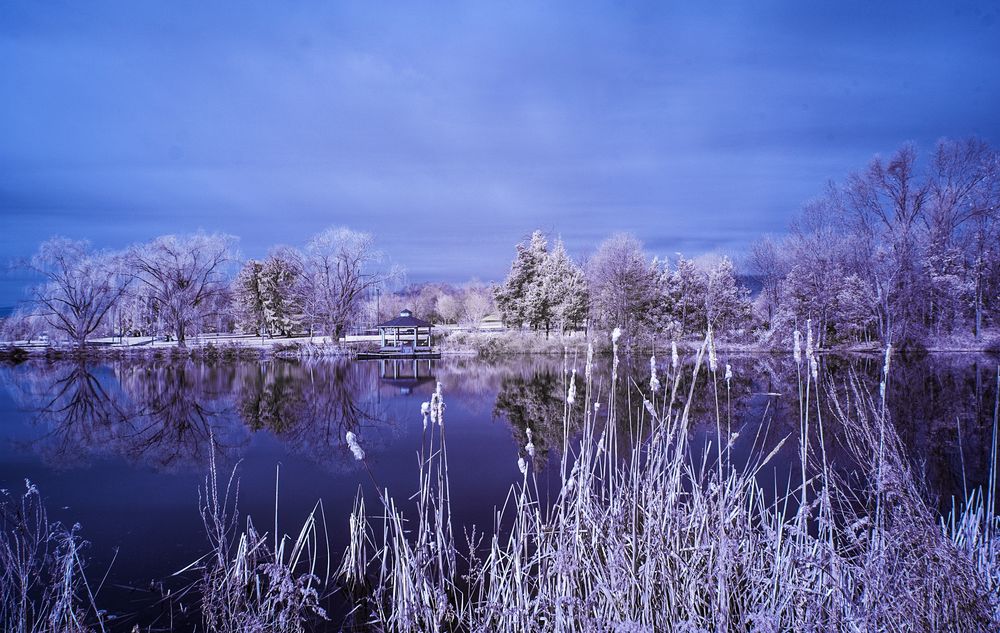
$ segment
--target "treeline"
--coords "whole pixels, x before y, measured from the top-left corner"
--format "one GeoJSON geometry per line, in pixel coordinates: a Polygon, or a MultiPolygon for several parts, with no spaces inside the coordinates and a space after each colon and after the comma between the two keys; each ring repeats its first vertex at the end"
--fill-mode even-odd
{"type": "Polygon", "coordinates": [[[710,326],[717,334],[742,336],[748,334],[753,323],[750,291],[738,281],[734,265],[727,256],[709,265],[699,265],[679,254],[674,261],[649,256],[636,236],[624,233],[614,234],[599,245],[595,253],[583,262],[573,262],[560,239],[550,251],[545,234],[537,230],[530,238],[517,245],[516,255],[506,280],[495,288],[495,298],[502,320],[509,326],[564,332],[594,327],[606,330],[618,327],[633,341],[650,336],[662,336],[675,340],[694,333],[704,333],[710,326]]]}
{"type": "Polygon", "coordinates": [[[706,260],[650,257],[636,236],[615,233],[586,258],[574,261],[562,242],[537,231],[517,245],[507,279],[491,287],[476,281],[462,286],[433,283],[403,287],[403,272],[384,260],[371,234],[336,227],[317,234],[302,247],[276,247],[262,260],[240,261],[234,236],[219,234],[169,235],[117,252],[95,251],[85,242],[53,237],[25,265],[44,281],[32,290],[32,301],[4,323],[3,340],[29,340],[44,331],[83,345],[88,338],[107,335],[168,336],[183,345],[191,335],[203,332],[242,332],[274,337],[301,334],[341,337],[353,326],[367,326],[406,307],[433,322],[477,324],[495,312],[508,327],[561,332],[621,328],[633,343],[714,333],[752,343],[782,347],[809,323],[819,345],[921,341],[934,336],[975,336],[996,325],[1000,306],[1000,154],[981,140],[942,141],[922,160],[910,145],[829,187],[794,219],[786,236],[762,238],[751,246],[746,271],[763,285],[754,301],[729,257],[706,260]]]}
{"type": "Polygon", "coordinates": [[[5,321],[5,340],[29,340],[43,333],[56,333],[80,346],[94,336],[165,336],[184,346],[190,336],[201,333],[245,332],[269,336],[305,333],[338,337],[366,313],[375,289],[382,288],[401,276],[399,269],[385,265],[371,234],[333,227],[312,237],[303,248],[278,247],[263,260],[248,260],[233,274],[240,261],[235,237],[223,234],[167,235],[117,252],[92,250],[87,242],[57,237],[44,242],[34,256],[23,264],[43,280],[32,289],[31,302],[5,321]]]}
{"type": "Polygon", "coordinates": [[[985,328],[996,325],[1000,300],[1000,154],[979,139],[941,140],[930,155],[921,158],[913,145],[905,145],[887,159],[876,157],[865,169],[850,175],[841,183],[831,183],[822,196],[805,206],[785,237],[765,237],[753,245],[749,259],[750,269],[764,284],[757,301],[758,325],[764,338],[784,337],[811,318],[820,344],[871,342],[900,344],[948,335],[982,337],[985,328]]]}

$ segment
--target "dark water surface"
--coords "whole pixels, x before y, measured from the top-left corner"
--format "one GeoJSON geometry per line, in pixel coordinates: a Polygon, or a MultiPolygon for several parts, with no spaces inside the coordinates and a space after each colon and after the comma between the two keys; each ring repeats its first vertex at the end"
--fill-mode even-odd
{"type": "MultiPolygon", "coordinates": [[[[502,505],[510,485],[520,480],[517,462],[530,424],[538,451],[536,466],[542,489],[556,476],[561,443],[566,380],[564,359],[528,357],[488,361],[458,358],[435,361],[271,361],[223,363],[151,361],[118,361],[94,365],[30,362],[0,369],[0,488],[21,491],[27,478],[40,488],[52,518],[82,526],[92,583],[108,574],[97,602],[122,618],[118,626],[164,624],[163,608],[153,604],[162,591],[182,583],[171,575],[206,552],[207,544],[198,509],[198,487],[204,483],[212,450],[224,473],[238,464],[241,512],[251,514],[260,530],[273,530],[277,478],[279,531],[295,534],[318,500],[322,500],[334,555],[338,558],[347,540],[347,517],[360,488],[373,509],[377,484],[402,501],[415,491],[422,430],[420,407],[440,380],[444,391],[453,513],[457,531],[474,524],[492,527],[495,506],[502,505]],[[366,465],[354,460],[344,440],[347,430],[357,434],[367,454],[366,465]]],[[[931,504],[946,509],[952,496],[985,483],[989,467],[997,368],[995,359],[971,355],[932,355],[917,359],[894,358],[889,390],[892,416],[914,463],[927,479],[931,504]]],[[[784,356],[720,355],[720,363],[731,363],[734,375],[728,399],[722,386],[721,412],[732,411],[732,431],[741,433],[733,454],[745,459],[756,439],[766,435],[768,444],[798,432],[798,383],[793,359],[784,356]]],[[[877,393],[881,357],[824,357],[824,382],[835,386],[855,375],[877,393]]],[[[715,438],[715,393],[702,376],[695,388],[695,446],[715,438]]],[[[798,450],[790,443],[767,473],[783,486],[796,477],[798,450]]],[[[645,390],[649,381],[648,358],[636,359],[630,376],[645,390]]],[[[835,433],[827,440],[834,460],[837,453],[835,433]]],[[[631,406],[641,406],[641,397],[633,388],[631,406]]],[[[608,376],[604,362],[594,373],[608,376]]],[[[628,407],[628,393],[619,396],[628,407]]]]}

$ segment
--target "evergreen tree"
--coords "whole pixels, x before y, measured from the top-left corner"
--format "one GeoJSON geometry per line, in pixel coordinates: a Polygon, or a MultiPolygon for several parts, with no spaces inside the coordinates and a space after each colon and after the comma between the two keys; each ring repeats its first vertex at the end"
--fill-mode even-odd
{"type": "Polygon", "coordinates": [[[516,254],[506,281],[494,289],[494,298],[502,320],[507,325],[520,327],[526,323],[537,323],[546,316],[544,308],[539,305],[541,301],[540,290],[532,287],[537,284],[539,270],[547,254],[547,242],[542,231],[535,230],[528,241],[519,243],[516,247],[516,254]]]}
{"type": "Polygon", "coordinates": [[[261,283],[261,272],[264,266],[262,262],[251,259],[244,264],[234,281],[232,296],[238,325],[243,331],[263,335],[266,326],[265,311],[265,298],[261,283]]]}

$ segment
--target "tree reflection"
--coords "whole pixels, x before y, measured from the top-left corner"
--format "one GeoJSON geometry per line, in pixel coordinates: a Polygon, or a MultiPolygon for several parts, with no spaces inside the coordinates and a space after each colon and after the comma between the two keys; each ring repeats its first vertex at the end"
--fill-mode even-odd
{"type": "Polygon", "coordinates": [[[247,425],[254,430],[266,429],[279,437],[288,448],[324,465],[351,464],[351,457],[345,441],[347,431],[360,432],[366,439],[366,448],[371,449],[377,440],[375,434],[362,433],[365,428],[384,425],[386,417],[372,396],[374,382],[373,365],[339,360],[301,363],[278,360],[240,369],[236,394],[238,411],[247,425]]]}
{"type": "Polygon", "coordinates": [[[45,429],[44,434],[29,443],[48,461],[59,466],[75,465],[97,456],[116,455],[160,469],[201,468],[207,463],[209,446],[226,457],[233,457],[248,440],[248,435],[236,419],[226,415],[226,390],[218,388],[218,382],[187,363],[140,365],[119,364],[93,367],[78,363],[28,364],[5,372],[5,382],[20,408],[29,412],[38,427],[45,429]]]}

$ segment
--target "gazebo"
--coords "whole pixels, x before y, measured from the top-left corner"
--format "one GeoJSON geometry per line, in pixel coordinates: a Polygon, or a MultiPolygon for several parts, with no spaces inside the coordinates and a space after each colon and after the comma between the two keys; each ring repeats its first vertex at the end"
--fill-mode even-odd
{"type": "Polygon", "coordinates": [[[380,352],[384,354],[414,355],[421,354],[428,354],[432,352],[432,323],[413,317],[411,310],[403,309],[398,317],[378,325],[381,347],[380,352]]]}

